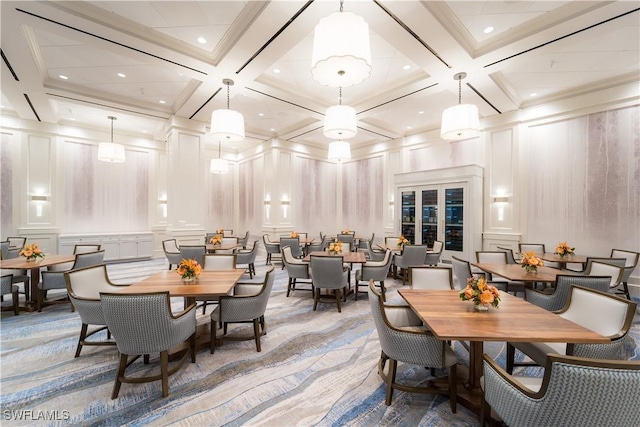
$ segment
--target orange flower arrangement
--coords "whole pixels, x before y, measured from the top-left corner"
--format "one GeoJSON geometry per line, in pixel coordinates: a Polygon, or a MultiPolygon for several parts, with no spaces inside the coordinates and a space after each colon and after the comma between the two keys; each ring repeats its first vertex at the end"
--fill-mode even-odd
{"type": "Polygon", "coordinates": [[[39,247],[37,243],[34,243],[30,245],[25,245],[23,249],[19,253],[19,255],[24,256],[28,261],[37,259],[38,258],[43,258],[46,256],[39,247]]]}
{"type": "Polygon", "coordinates": [[[404,235],[400,235],[398,239],[398,246],[402,246],[409,243],[408,239],[405,238],[404,235]]]}
{"type": "Polygon", "coordinates": [[[219,234],[223,235],[224,233],[224,229],[218,229],[217,228],[216,233],[219,234]]]}
{"type": "Polygon", "coordinates": [[[556,246],[555,253],[556,254],[560,256],[563,257],[570,255],[572,256],[576,254],[574,252],[575,248],[570,246],[567,242],[561,242],[556,246]]]}
{"type": "Polygon", "coordinates": [[[338,241],[334,241],[336,242],[331,242],[329,245],[328,250],[330,254],[337,254],[342,253],[342,242],[338,241]]]}
{"type": "Polygon", "coordinates": [[[521,253],[521,266],[529,273],[537,273],[537,267],[545,266],[543,262],[540,258],[536,257],[534,251],[526,252],[521,253]]]}
{"type": "Polygon", "coordinates": [[[350,230],[348,228],[343,230],[342,230],[341,234],[347,235],[345,234],[350,234],[350,230]]]}
{"type": "Polygon", "coordinates": [[[217,234],[210,239],[210,243],[216,245],[218,245],[222,243],[223,236],[221,234],[217,234]]]}
{"type": "Polygon", "coordinates": [[[298,238],[299,236],[299,235],[296,231],[292,231],[290,234],[290,238],[298,238]]]}
{"type": "Polygon", "coordinates": [[[176,272],[181,276],[183,280],[191,280],[196,279],[200,275],[202,271],[202,267],[200,265],[196,260],[192,259],[182,259],[181,263],[178,266],[176,272]]]}
{"type": "Polygon", "coordinates": [[[459,293],[460,298],[464,301],[472,300],[475,306],[484,305],[490,305],[498,309],[500,298],[499,291],[495,286],[487,284],[486,279],[483,277],[479,279],[471,278],[467,280],[466,288],[459,293]]]}

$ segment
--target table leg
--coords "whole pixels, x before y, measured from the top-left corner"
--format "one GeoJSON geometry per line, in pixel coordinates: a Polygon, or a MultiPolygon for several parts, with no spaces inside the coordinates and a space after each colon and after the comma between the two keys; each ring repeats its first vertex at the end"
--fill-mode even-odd
{"type": "Polygon", "coordinates": [[[480,380],[483,374],[483,364],[482,360],[483,350],[483,341],[470,341],[469,358],[469,367],[468,388],[472,391],[481,391],[480,380]]]}

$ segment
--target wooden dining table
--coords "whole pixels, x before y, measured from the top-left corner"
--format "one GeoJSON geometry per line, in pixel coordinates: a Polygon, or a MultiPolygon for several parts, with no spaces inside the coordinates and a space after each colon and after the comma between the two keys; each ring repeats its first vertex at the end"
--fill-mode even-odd
{"type": "Polygon", "coordinates": [[[548,267],[538,267],[536,273],[529,273],[519,264],[499,264],[470,262],[471,265],[480,269],[483,271],[503,277],[509,280],[523,282],[530,284],[538,282],[545,283],[555,283],[557,275],[579,275],[578,273],[568,270],[564,270],[548,267]]]}
{"type": "Polygon", "coordinates": [[[566,269],[566,263],[577,263],[582,264],[583,268],[587,261],[587,256],[579,255],[573,255],[561,256],[557,254],[553,253],[535,253],[535,256],[545,261],[554,262],[558,263],[560,269],[566,269]]]}
{"type": "Polygon", "coordinates": [[[20,305],[19,308],[26,311],[34,311],[36,307],[38,285],[41,279],[40,270],[43,268],[59,264],[67,263],[75,261],[75,255],[47,255],[34,261],[28,261],[23,257],[0,260],[0,269],[4,269],[11,270],[11,269],[28,270],[30,279],[30,297],[24,305],[20,305]]]}
{"type": "MultiPolygon", "coordinates": [[[[491,308],[485,312],[475,311],[473,303],[460,300],[459,291],[439,290],[401,289],[397,291],[439,340],[470,341],[468,374],[463,380],[463,387],[458,387],[458,396],[462,404],[476,412],[480,409],[481,396],[480,379],[483,373],[482,359],[483,343],[487,341],[502,342],[555,342],[578,343],[608,343],[609,339],[597,333],[505,292],[501,291],[499,308],[491,308]]],[[[464,377],[464,369],[459,370],[464,377]]]]}
{"type": "MultiPolygon", "coordinates": [[[[183,297],[185,301],[185,307],[196,303],[197,298],[213,299],[222,296],[229,295],[246,270],[243,269],[234,269],[230,270],[202,271],[196,282],[184,283],[180,275],[174,270],[165,270],[117,291],[123,293],[140,293],[168,291],[171,297],[183,297]]],[[[210,347],[210,321],[199,325],[196,329],[196,346],[198,350],[210,347]]],[[[183,343],[168,351],[171,360],[179,359],[187,348],[187,344],[183,343]]]]}

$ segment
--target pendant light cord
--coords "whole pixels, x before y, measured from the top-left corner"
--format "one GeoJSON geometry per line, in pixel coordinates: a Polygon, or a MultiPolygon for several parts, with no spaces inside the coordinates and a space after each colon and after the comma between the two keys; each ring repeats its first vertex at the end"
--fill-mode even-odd
{"type": "Polygon", "coordinates": [[[459,86],[459,106],[461,103],[461,79],[458,80],[459,86]]]}
{"type": "Polygon", "coordinates": [[[340,12],[343,12],[343,8],[344,0],[340,0],[340,12]]]}
{"type": "Polygon", "coordinates": [[[230,87],[227,83],[227,108],[229,111],[230,99],[230,87]]]}
{"type": "Polygon", "coordinates": [[[342,88],[340,85],[339,90],[339,105],[342,105],[343,96],[342,95],[342,88]]]}

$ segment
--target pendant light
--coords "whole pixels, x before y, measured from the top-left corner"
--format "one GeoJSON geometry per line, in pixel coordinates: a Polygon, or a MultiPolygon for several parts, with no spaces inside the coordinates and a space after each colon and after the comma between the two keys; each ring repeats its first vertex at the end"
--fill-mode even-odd
{"type": "Polygon", "coordinates": [[[332,87],[348,87],[360,83],[369,77],[372,70],[369,35],[369,27],[365,20],[361,17],[352,13],[343,11],[343,0],[340,0],[340,11],[321,19],[315,28],[312,56],[312,77],[321,84],[332,87]]]}
{"type": "Polygon", "coordinates": [[[212,111],[210,132],[216,139],[223,140],[230,142],[238,142],[244,140],[245,136],[244,123],[244,119],[241,113],[229,109],[229,98],[230,86],[235,85],[232,79],[223,79],[223,84],[227,85],[227,109],[220,109],[212,111]]]}
{"type": "Polygon", "coordinates": [[[458,140],[474,138],[479,136],[479,121],[478,110],[476,106],[472,104],[461,104],[461,80],[466,77],[466,72],[455,74],[454,79],[458,81],[459,91],[459,104],[455,106],[447,108],[443,113],[441,127],[441,138],[449,140],[458,140]]]}
{"type": "Polygon", "coordinates": [[[125,153],[124,146],[113,142],[113,122],[118,119],[112,115],[107,117],[111,122],[111,138],[109,143],[105,142],[100,143],[98,147],[98,160],[100,161],[116,163],[121,163],[125,162],[125,153]]]}
{"type": "Polygon", "coordinates": [[[334,141],[329,144],[328,153],[328,160],[338,161],[347,160],[351,159],[351,154],[350,145],[348,142],[337,140],[339,141],[334,141]]]}
{"type": "Polygon", "coordinates": [[[326,111],[325,115],[323,132],[326,137],[333,139],[347,139],[351,138],[357,134],[356,113],[353,107],[342,105],[342,87],[340,87],[339,98],[339,105],[329,107],[326,111]]]}
{"type": "Polygon", "coordinates": [[[218,158],[211,160],[210,167],[210,173],[217,174],[228,174],[229,170],[227,161],[221,158],[221,152],[220,148],[222,142],[218,141],[219,143],[218,158]]]}

